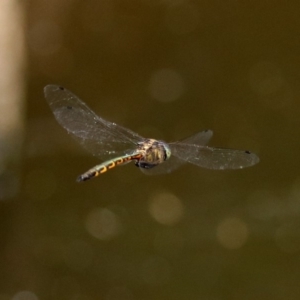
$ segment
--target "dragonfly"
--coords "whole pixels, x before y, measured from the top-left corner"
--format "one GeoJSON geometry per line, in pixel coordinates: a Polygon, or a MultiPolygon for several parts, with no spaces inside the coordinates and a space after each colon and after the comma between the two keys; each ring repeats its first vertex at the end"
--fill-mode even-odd
{"type": "Polygon", "coordinates": [[[85,172],[77,178],[78,183],[95,177],[117,166],[132,162],[146,174],[159,174],[170,173],[186,162],[205,168],[218,170],[233,169],[241,169],[255,165],[259,162],[259,157],[255,154],[247,150],[241,150],[211,147],[206,145],[214,133],[210,130],[204,130],[184,139],[174,142],[167,143],[163,141],[150,138],[145,138],[134,132],[113,122],[105,120],[93,112],[87,105],[71,92],[63,87],[56,85],[47,85],[44,89],[45,97],[58,123],[63,127],[84,147],[95,156],[104,161],[85,172]]]}

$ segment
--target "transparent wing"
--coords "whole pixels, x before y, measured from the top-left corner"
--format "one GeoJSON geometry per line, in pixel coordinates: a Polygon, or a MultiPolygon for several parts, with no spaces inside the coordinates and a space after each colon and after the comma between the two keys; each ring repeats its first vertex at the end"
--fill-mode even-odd
{"type": "Polygon", "coordinates": [[[248,151],[243,150],[239,150],[209,147],[205,146],[201,146],[193,144],[186,144],[179,142],[170,145],[172,153],[176,157],[196,165],[204,168],[220,170],[229,169],[239,169],[255,165],[260,161],[257,155],[248,151]]]}
{"type": "MultiPolygon", "coordinates": [[[[182,160],[182,159],[175,156],[171,152],[171,158],[159,165],[151,169],[146,169],[140,168],[142,172],[148,175],[155,175],[169,173],[173,172],[175,170],[185,163],[186,163],[186,160],[182,160]]],[[[174,143],[170,143],[169,145],[172,149],[172,144],[182,143],[187,144],[193,144],[201,146],[205,146],[209,141],[213,135],[213,132],[210,130],[204,130],[193,135],[178,142],[174,143]]]]}
{"type": "Polygon", "coordinates": [[[205,146],[213,136],[213,131],[211,130],[204,130],[202,131],[197,133],[193,135],[178,141],[179,142],[169,143],[172,144],[182,143],[187,144],[195,144],[201,146],[205,146]]]}
{"type": "Polygon", "coordinates": [[[80,99],[65,88],[54,85],[49,85],[44,88],[45,97],[53,112],[55,117],[61,126],[63,127],[78,141],[89,151],[94,155],[102,158],[125,152],[133,148],[136,143],[144,139],[142,137],[130,130],[113,123],[107,121],[98,116],[84,103],[80,99]]]}

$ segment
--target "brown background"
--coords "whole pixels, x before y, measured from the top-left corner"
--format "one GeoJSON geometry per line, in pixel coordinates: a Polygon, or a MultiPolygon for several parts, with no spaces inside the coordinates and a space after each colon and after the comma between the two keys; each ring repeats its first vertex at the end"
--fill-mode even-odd
{"type": "Polygon", "coordinates": [[[26,88],[23,92],[26,97],[25,136],[16,184],[11,186],[13,193],[2,196],[0,228],[3,242],[0,259],[1,266],[0,299],[28,300],[45,299],[67,300],[188,299],[224,300],[229,299],[266,299],[279,300],[300,298],[300,182],[299,171],[300,101],[299,97],[300,65],[300,9],[298,1],[265,1],[107,0],[62,0],[31,1],[25,5],[27,56],[26,88]],[[210,145],[246,149],[256,152],[261,160],[259,165],[245,170],[217,172],[187,165],[167,176],[146,176],[131,164],[116,169],[92,181],[81,184],[74,182],[77,176],[99,162],[83,150],[56,122],[43,96],[43,87],[48,84],[60,84],[71,90],[102,117],[131,129],[146,137],[160,138],[169,141],[179,139],[206,128],[215,131],[210,145]]]}

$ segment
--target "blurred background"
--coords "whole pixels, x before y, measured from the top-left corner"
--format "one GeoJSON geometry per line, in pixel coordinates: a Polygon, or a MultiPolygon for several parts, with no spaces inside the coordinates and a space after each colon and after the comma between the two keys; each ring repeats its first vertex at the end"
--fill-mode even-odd
{"type": "Polygon", "coordinates": [[[26,1],[2,0],[0,4],[0,200],[1,264],[0,300],[67,300],[204,299],[208,300],[243,299],[300,299],[300,177],[299,173],[300,123],[300,6],[298,1],[143,0],[32,0],[26,1]],[[43,87],[48,84],[61,84],[77,95],[103,118],[131,129],[143,136],[172,141],[183,138],[203,129],[212,129],[215,133],[209,145],[250,150],[259,155],[261,162],[254,167],[236,171],[211,171],[187,164],[170,175],[145,176],[132,164],[117,168],[93,180],[80,184],[74,182],[77,176],[97,164],[99,160],[85,152],[56,121],[43,95],[43,87]]]}

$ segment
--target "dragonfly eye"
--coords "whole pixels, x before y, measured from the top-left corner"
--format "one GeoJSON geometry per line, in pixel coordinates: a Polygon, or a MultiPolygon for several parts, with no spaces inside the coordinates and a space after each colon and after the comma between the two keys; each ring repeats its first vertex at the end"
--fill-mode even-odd
{"type": "Polygon", "coordinates": [[[171,156],[171,150],[167,144],[164,144],[165,156],[165,160],[168,160],[171,156]]]}

